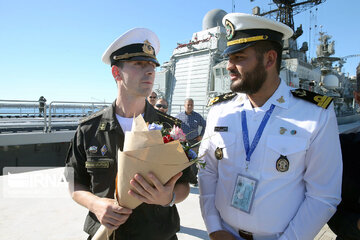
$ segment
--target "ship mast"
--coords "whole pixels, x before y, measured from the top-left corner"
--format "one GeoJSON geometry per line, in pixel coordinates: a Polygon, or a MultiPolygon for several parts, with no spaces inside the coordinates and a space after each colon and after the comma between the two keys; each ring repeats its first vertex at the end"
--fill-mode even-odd
{"type": "MultiPolygon", "coordinates": [[[[285,24],[292,28],[294,30],[295,30],[294,23],[294,15],[307,10],[311,8],[320,4],[324,3],[326,0],[309,0],[300,2],[296,2],[296,0],[273,0],[273,3],[276,4],[277,8],[263,13],[260,13],[260,8],[256,6],[253,10],[253,14],[263,16],[269,15],[273,13],[276,13],[276,20],[285,24]]],[[[297,33],[298,31],[299,27],[296,31],[297,33]]],[[[301,34],[297,36],[298,38],[301,34]]]]}

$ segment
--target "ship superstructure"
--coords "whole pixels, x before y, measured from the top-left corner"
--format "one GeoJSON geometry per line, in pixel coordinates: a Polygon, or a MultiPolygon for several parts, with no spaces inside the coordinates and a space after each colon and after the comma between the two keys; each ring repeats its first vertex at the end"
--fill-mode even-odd
{"type": "MultiPolygon", "coordinates": [[[[168,113],[174,116],[182,110],[185,98],[193,98],[195,102],[195,110],[206,118],[208,110],[205,106],[210,98],[230,91],[230,78],[226,69],[227,61],[221,54],[226,47],[226,31],[221,22],[222,18],[227,14],[224,10],[215,9],[208,12],[203,19],[202,30],[193,34],[190,42],[180,44],[175,48],[169,61],[164,63],[161,71],[156,73],[155,90],[161,95],[168,99],[170,107],[168,113]]],[[[320,33],[319,44],[317,51],[317,59],[307,60],[308,43],[304,42],[299,49],[296,40],[302,33],[301,25],[294,32],[294,36],[284,42],[280,76],[289,86],[308,90],[333,97],[339,124],[346,124],[360,121],[360,115],[356,113],[356,106],[352,94],[356,81],[355,77],[350,78],[341,72],[342,64],[345,58],[330,57],[335,53],[335,41],[329,41],[332,37],[324,33],[320,33]],[[334,66],[335,61],[340,64],[334,66]]],[[[261,16],[259,9],[254,8],[254,12],[261,16]]],[[[347,128],[340,131],[348,131],[347,128]]]]}

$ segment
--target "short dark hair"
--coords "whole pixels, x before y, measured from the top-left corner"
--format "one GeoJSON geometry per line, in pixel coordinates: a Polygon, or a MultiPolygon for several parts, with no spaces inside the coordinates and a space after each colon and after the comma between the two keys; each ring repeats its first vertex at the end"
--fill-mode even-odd
{"type": "Polygon", "coordinates": [[[115,65],[114,63],[114,65],[120,68],[123,68],[124,65],[124,61],[117,61],[115,65]]]}
{"type": "Polygon", "coordinates": [[[258,41],[254,46],[254,47],[256,54],[258,60],[262,60],[265,53],[271,50],[272,50],[276,51],[277,55],[276,66],[277,72],[280,73],[281,64],[282,56],[282,52],[283,48],[282,45],[276,42],[272,41],[258,41]]]}

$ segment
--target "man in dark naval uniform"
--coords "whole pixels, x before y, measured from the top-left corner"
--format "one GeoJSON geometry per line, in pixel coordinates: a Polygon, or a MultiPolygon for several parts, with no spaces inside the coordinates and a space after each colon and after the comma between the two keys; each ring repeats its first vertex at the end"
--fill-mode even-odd
{"type": "Polygon", "coordinates": [[[105,52],[102,59],[105,63],[111,65],[112,74],[118,87],[117,98],[111,106],[83,120],[80,124],[71,143],[66,161],[65,174],[70,182],[72,198],[81,205],[90,210],[85,222],[84,231],[88,233],[90,240],[102,223],[107,229],[115,230],[110,239],[133,240],[142,239],[171,240],[177,239],[176,234],[180,228],[179,216],[175,204],[182,201],[189,195],[189,170],[186,169],[173,177],[165,184],[161,184],[156,176],[150,175],[151,183],[147,182],[142,176],[136,174],[130,182],[137,192],[129,191],[129,194],[143,202],[140,206],[134,209],[129,209],[115,204],[114,196],[115,186],[115,179],[117,172],[117,149],[123,150],[124,138],[124,132],[131,130],[133,117],[142,114],[146,122],[159,122],[170,126],[182,124],[179,120],[156,110],[145,100],[152,90],[155,76],[155,69],[159,64],[156,58],[160,45],[157,36],[150,30],[143,28],[135,28],[126,32],[112,43],[105,52]],[[74,171],[74,176],[72,181],[72,171],[74,171]]]}

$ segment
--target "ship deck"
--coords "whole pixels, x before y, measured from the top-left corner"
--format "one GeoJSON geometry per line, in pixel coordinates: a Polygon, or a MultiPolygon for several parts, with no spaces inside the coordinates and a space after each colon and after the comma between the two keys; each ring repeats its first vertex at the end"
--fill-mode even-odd
{"type": "MultiPolygon", "coordinates": [[[[84,220],[88,210],[77,204],[71,199],[64,182],[51,182],[52,188],[48,188],[44,182],[40,183],[33,180],[40,181],[39,174],[44,178],[46,176],[60,176],[63,172],[63,167],[37,171],[27,172],[16,174],[0,176],[0,185],[2,190],[0,193],[0,208],[1,216],[0,225],[1,239],[8,240],[36,240],[40,239],[55,240],[73,240],[86,239],[87,235],[82,231],[84,220]],[[21,189],[21,184],[26,183],[28,187],[32,187],[29,183],[29,179],[35,185],[38,183],[39,187],[30,191],[10,191],[9,187],[21,189]]],[[[198,197],[200,190],[196,187],[191,187],[191,192],[188,198],[183,202],[177,205],[181,220],[181,229],[178,235],[179,240],[192,240],[209,239],[201,216],[198,197]]],[[[335,240],[336,236],[326,224],[315,238],[317,240],[335,240]]]]}

